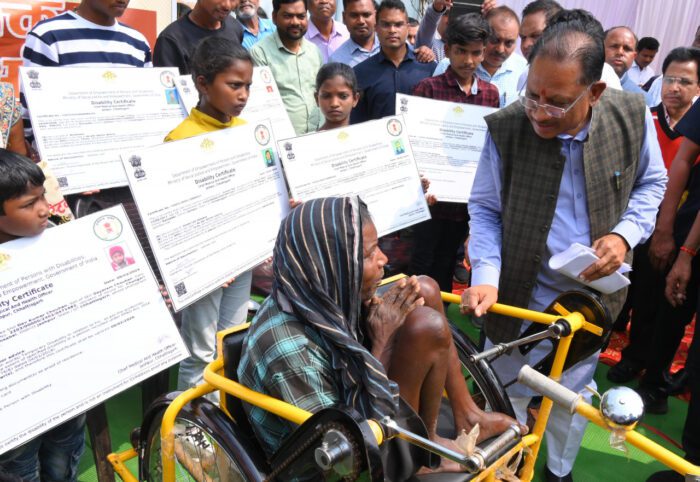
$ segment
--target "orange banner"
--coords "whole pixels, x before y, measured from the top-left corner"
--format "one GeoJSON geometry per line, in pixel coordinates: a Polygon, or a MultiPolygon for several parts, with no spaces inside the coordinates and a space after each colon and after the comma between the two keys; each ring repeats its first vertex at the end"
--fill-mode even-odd
{"type": "MultiPolygon", "coordinates": [[[[22,64],[20,53],[24,40],[35,24],[42,20],[54,17],[77,6],[79,2],[51,0],[0,0],[0,81],[12,83],[15,87],[15,91],[19,93],[18,82],[18,69],[22,64]]],[[[140,31],[147,39],[152,48],[155,43],[157,32],[157,11],[137,8],[128,8],[120,21],[140,31]]]]}

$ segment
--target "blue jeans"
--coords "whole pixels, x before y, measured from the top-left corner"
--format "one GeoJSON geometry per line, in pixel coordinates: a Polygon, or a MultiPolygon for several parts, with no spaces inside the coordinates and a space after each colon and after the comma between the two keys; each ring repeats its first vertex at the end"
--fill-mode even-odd
{"type": "Polygon", "coordinates": [[[184,342],[190,352],[191,356],[180,363],[178,378],[178,390],[185,390],[203,382],[203,371],[206,365],[215,359],[216,353],[216,332],[246,322],[252,279],[252,271],[246,271],[238,276],[228,288],[220,288],[189,306],[182,311],[182,321],[180,332],[184,342]]]}
{"type": "Polygon", "coordinates": [[[32,482],[72,482],[77,480],[77,471],[79,461],[84,449],[85,437],[85,415],[81,414],[18,447],[0,455],[0,480],[4,480],[5,475],[17,477],[23,481],[32,482]]]}

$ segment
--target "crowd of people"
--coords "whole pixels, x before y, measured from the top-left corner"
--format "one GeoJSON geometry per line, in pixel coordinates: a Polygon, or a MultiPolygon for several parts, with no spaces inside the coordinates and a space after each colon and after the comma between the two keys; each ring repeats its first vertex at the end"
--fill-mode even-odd
{"type": "MultiPolygon", "coordinates": [[[[358,197],[290,201],[292,210],[281,226],[272,262],[274,275],[271,295],[262,305],[247,336],[238,376],[248,386],[312,411],[341,403],[351,406],[367,417],[391,416],[449,448],[455,443],[437,435],[437,415],[443,391],[448,393],[457,431],[480,425],[482,440],[517,422],[502,414],[484,412],[473,403],[465,384],[438,291],[451,291],[456,266],[469,265],[472,279],[462,297],[461,311],[484,320],[485,347],[514,340],[528,328],[528,323],[486,313],[496,301],[543,311],[560,293],[583,286],[549,268],[549,258],[577,242],[592,248],[599,259],[579,275],[586,283],[615,273],[624,262],[632,263],[631,287],[601,297],[621,330],[630,325],[630,343],[607,378],[625,384],[642,374],[638,390],[649,413],[666,413],[668,395],[684,382],[692,393],[682,439],[687,460],[700,464],[700,336],[692,341],[684,375],[671,378],[667,372],[685,329],[698,310],[698,268],[695,258],[700,245],[700,176],[696,168],[700,151],[700,61],[700,28],[688,44],[669,51],[658,74],[650,67],[661,45],[654,37],[640,38],[627,25],[607,29],[586,10],[566,10],[554,0],[534,0],[519,14],[500,1],[485,0],[480,12],[454,14],[452,0],[433,0],[420,20],[410,19],[402,0],[343,0],[342,22],[336,19],[336,0],[273,0],[270,19],[255,0],[200,0],[160,33],[152,51],[144,35],[119,21],[129,0],[82,0],[75,9],[36,24],[21,51],[25,66],[59,67],[174,67],[193,78],[200,101],[185,120],[167,135],[166,142],[241,125],[255,66],[269,66],[296,135],[343,127],[396,114],[395,93],[498,109],[486,118],[487,134],[468,204],[446,203],[429,192],[429,179],[423,179],[432,219],[411,227],[412,248],[406,277],[380,296],[375,293],[387,263],[368,209],[358,197]],[[317,239],[315,249],[293,239],[317,239]]],[[[43,233],[49,216],[27,105],[8,84],[3,84],[0,165],[0,242],[43,233]]],[[[215,331],[245,322],[253,275],[249,270],[183,310],[180,330],[191,356],[179,365],[178,389],[186,389],[201,382],[203,369],[216,355],[215,331]]],[[[79,416],[0,456],[0,480],[76,480],[77,463],[84,448],[84,416],[79,416]]],[[[587,421],[555,406],[547,426],[546,481],[569,481],[587,421]]],[[[159,273],[129,188],[115,188],[67,196],[70,207],[80,216],[123,203],[155,273],[159,273]]],[[[272,455],[294,428],[287,422],[249,405],[246,410],[265,453],[272,455]]],[[[598,351],[564,372],[560,383],[589,399],[598,351]]],[[[456,464],[417,456],[392,464],[398,480],[418,471],[461,470],[456,464]]],[[[513,379],[521,366],[539,361],[544,345],[524,355],[517,351],[498,359],[493,366],[503,381],[513,379]]],[[[534,393],[515,383],[507,389],[523,432],[534,393]]],[[[650,476],[651,481],[684,480],[678,473],[662,472],[650,476]]],[[[130,265],[123,252],[114,252],[114,270],[130,265]]]]}

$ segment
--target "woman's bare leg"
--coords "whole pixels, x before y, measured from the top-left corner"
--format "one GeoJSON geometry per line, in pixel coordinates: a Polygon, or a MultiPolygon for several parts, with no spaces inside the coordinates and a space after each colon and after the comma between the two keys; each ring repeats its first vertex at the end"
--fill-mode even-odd
{"type": "MultiPolygon", "coordinates": [[[[512,424],[517,424],[516,420],[498,412],[486,412],[480,409],[474,402],[468,390],[463,374],[456,348],[452,342],[448,356],[448,368],[445,386],[452,408],[457,434],[464,430],[468,433],[477,422],[480,426],[479,441],[490,438],[503,432],[512,424]]],[[[425,301],[425,306],[432,308],[445,317],[444,306],[441,297],[439,287],[435,281],[425,276],[420,276],[419,281],[421,288],[421,294],[425,301]]]]}
{"type": "Polygon", "coordinates": [[[387,371],[389,378],[398,383],[402,397],[420,416],[426,426],[430,438],[434,440],[441,400],[448,369],[447,359],[452,342],[451,333],[443,317],[433,309],[420,307],[412,311],[407,317],[397,336],[393,346],[387,371]]]}

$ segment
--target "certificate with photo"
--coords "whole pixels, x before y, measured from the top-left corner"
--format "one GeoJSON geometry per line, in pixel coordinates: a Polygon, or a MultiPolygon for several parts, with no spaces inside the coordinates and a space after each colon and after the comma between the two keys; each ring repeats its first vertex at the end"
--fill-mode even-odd
{"type": "Polygon", "coordinates": [[[446,202],[467,203],[484,142],[487,129],[484,117],[497,109],[461,103],[456,103],[400,94],[396,94],[396,106],[397,114],[403,114],[411,145],[420,173],[430,181],[429,193],[435,195],[439,201],[446,202]]]}
{"type": "MultiPolygon", "coordinates": [[[[247,104],[239,117],[249,123],[255,123],[268,119],[271,123],[274,134],[277,139],[292,137],[296,135],[282,100],[270,68],[265,66],[254,67],[251,89],[247,104]]],[[[199,100],[199,96],[191,76],[180,75],[177,82],[177,87],[183,107],[187,113],[196,106],[199,100]]]]}
{"type": "Polygon", "coordinates": [[[32,129],[41,158],[47,162],[56,176],[62,192],[68,194],[128,185],[119,156],[126,149],[134,149],[162,143],[165,136],[184,119],[175,84],[176,76],[170,68],[108,68],[100,67],[80,68],[20,67],[20,74],[29,111],[32,129]]]}
{"type": "Polygon", "coordinates": [[[274,139],[269,122],[251,123],[123,154],[122,159],[136,203],[161,274],[176,311],[200,299],[237,275],[255,266],[271,255],[280,223],[288,211],[288,198],[282,174],[278,165],[274,139]]]}
{"type": "Polygon", "coordinates": [[[185,115],[189,115],[192,109],[196,107],[199,101],[199,95],[191,75],[178,75],[176,82],[176,86],[179,99],[185,115]]]}
{"type": "Polygon", "coordinates": [[[407,134],[404,119],[400,116],[393,116],[351,126],[278,141],[278,149],[293,198],[303,201],[315,198],[331,196],[360,195],[373,217],[379,236],[385,235],[431,218],[407,134]]]}
{"type": "Polygon", "coordinates": [[[180,361],[189,355],[162,296],[156,280],[123,208],[117,206],[47,230],[39,236],[14,240],[0,245],[0,449],[3,453],[72,418],[124,390],[180,361]]]}

